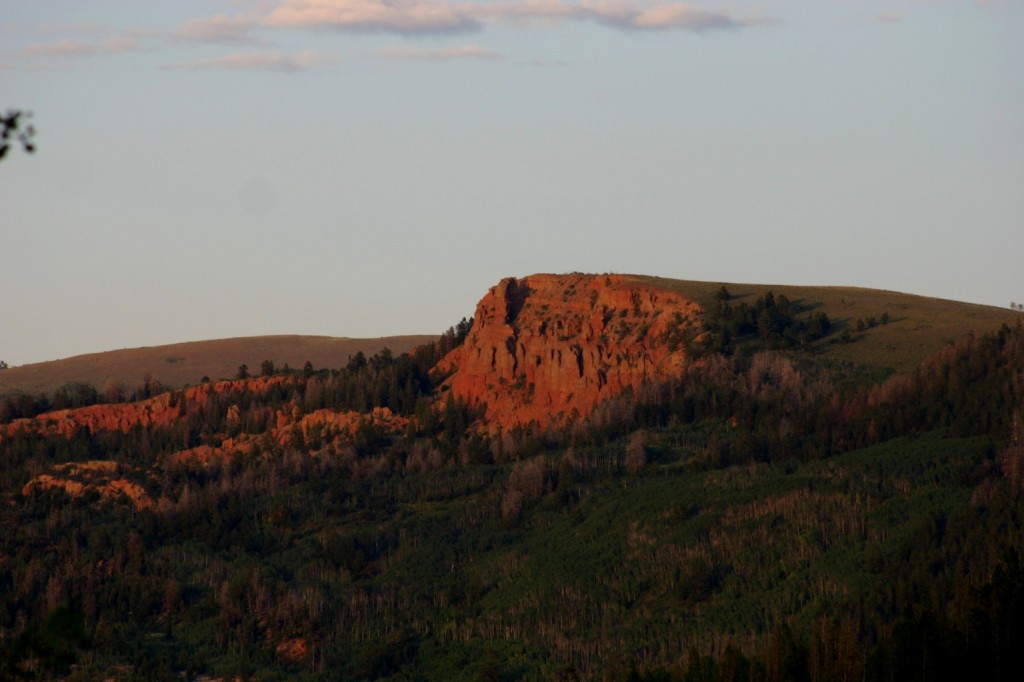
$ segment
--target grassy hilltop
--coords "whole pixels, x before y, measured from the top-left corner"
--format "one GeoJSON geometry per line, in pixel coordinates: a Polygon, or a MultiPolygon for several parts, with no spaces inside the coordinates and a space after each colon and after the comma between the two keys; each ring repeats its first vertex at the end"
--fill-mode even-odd
{"type": "Polygon", "coordinates": [[[824,359],[854,363],[898,373],[906,373],[918,366],[927,356],[969,334],[994,330],[1004,323],[1013,325],[1023,314],[1009,309],[867,288],[828,286],[801,286],[702,282],[638,276],[636,280],[678,292],[698,302],[707,310],[712,310],[718,303],[716,296],[723,285],[732,296],[734,303],[751,302],[768,292],[788,297],[800,310],[827,313],[834,326],[833,333],[812,345],[813,352],[824,359]],[[853,343],[836,343],[844,330],[849,330],[853,343]],[[867,322],[872,319],[876,322],[874,326],[858,330],[858,321],[867,322]],[[888,316],[888,323],[882,323],[883,314],[888,316]]]}
{"type": "Polygon", "coordinates": [[[274,335],[189,342],[87,354],[69,358],[14,367],[0,372],[0,396],[21,392],[33,394],[50,393],[68,383],[90,384],[101,390],[109,383],[121,383],[128,387],[140,385],[147,376],[168,387],[196,384],[205,376],[213,380],[233,378],[241,364],[246,364],[252,373],[257,373],[263,360],[270,360],[280,367],[286,364],[300,370],[308,360],[318,367],[341,367],[358,351],[370,356],[387,346],[397,354],[410,351],[416,346],[433,341],[436,337],[424,335],[397,336],[364,339],[318,336],[274,335]]]}

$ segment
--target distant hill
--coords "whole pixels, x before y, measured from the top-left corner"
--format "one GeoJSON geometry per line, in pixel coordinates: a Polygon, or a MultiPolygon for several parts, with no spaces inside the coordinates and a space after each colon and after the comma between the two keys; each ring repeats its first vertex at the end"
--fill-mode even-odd
{"type": "Polygon", "coordinates": [[[110,382],[120,382],[129,387],[140,385],[147,376],[169,387],[197,384],[205,376],[213,380],[234,377],[240,364],[246,364],[252,374],[258,374],[262,361],[271,360],[279,369],[285,364],[300,370],[307,360],[316,368],[337,368],[347,363],[349,357],[360,351],[369,356],[387,347],[397,354],[409,351],[419,345],[437,340],[433,335],[412,335],[372,338],[355,338],[290,335],[272,335],[189,342],[158,346],[116,350],[9,368],[0,372],[0,396],[21,392],[34,394],[42,392],[49,393],[69,383],[87,383],[101,389],[110,382]]]}
{"type": "MultiPolygon", "coordinates": [[[[615,278],[673,291],[711,311],[717,303],[716,295],[724,285],[731,296],[730,305],[751,304],[768,292],[788,297],[802,313],[825,312],[834,324],[828,336],[813,343],[812,351],[821,359],[860,364],[885,374],[910,372],[929,355],[967,334],[991,331],[1005,323],[1013,325],[1022,315],[1014,310],[866,288],[827,286],[802,286],[690,281],[638,275],[622,275],[615,278]],[[844,330],[849,332],[851,343],[839,342],[844,330]],[[865,321],[864,330],[857,330],[859,321],[865,321]]],[[[340,368],[359,350],[369,356],[388,346],[396,355],[437,339],[429,335],[411,335],[363,339],[319,336],[279,335],[200,341],[87,354],[59,360],[14,367],[0,371],[0,397],[17,393],[49,393],[68,383],[88,383],[100,389],[115,381],[131,388],[140,385],[147,375],[170,388],[199,383],[204,376],[214,380],[234,377],[243,362],[256,375],[263,360],[272,360],[279,369],[286,363],[297,370],[308,360],[317,368],[340,368]]]]}
{"type": "Polygon", "coordinates": [[[732,296],[730,303],[736,305],[745,302],[752,305],[757,298],[770,291],[776,296],[784,295],[805,312],[825,312],[834,324],[831,333],[814,344],[814,350],[826,359],[851,362],[897,373],[910,372],[932,353],[968,334],[994,331],[1005,323],[1012,326],[1022,317],[1021,313],[1008,309],[869,288],[830,286],[803,286],[701,282],[642,276],[631,278],[649,285],[667,288],[693,300],[709,311],[715,305],[717,292],[724,286],[732,296]],[[853,343],[837,343],[843,330],[849,330],[853,343]],[[873,317],[876,325],[858,332],[858,320],[868,322],[873,317]],[[882,315],[888,315],[888,324],[882,324],[882,315]]]}

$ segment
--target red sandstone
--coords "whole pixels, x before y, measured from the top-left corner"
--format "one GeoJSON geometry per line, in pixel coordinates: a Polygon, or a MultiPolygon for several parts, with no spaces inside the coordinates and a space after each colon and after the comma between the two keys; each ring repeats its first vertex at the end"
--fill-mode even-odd
{"type": "Polygon", "coordinates": [[[587,417],[596,405],[630,387],[637,389],[643,382],[678,373],[686,362],[685,349],[664,343],[665,334],[682,324],[699,331],[700,305],[673,292],[651,287],[621,276],[535,275],[520,279],[503,279],[478,303],[473,326],[464,344],[445,357],[434,370],[448,377],[445,383],[453,396],[482,411],[489,429],[565,423],[574,416],[587,417]]]}

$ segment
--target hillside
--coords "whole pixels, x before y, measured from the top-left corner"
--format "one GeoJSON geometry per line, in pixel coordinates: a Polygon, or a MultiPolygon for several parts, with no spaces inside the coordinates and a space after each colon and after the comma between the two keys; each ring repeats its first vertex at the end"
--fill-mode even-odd
{"type": "Polygon", "coordinates": [[[335,679],[776,681],[1022,679],[1024,655],[1015,645],[1024,635],[1024,328],[1018,315],[987,308],[864,290],[776,287],[686,282],[575,274],[503,279],[482,297],[475,316],[408,354],[380,353],[331,366],[182,388],[136,401],[54,411],[0,425],[0,528],[0,646],[0,679],[335,679]],[[908,357],[935,349],[913,367],[908,357]]]}
{"type": "Polygon", "coordinates": [[[101,390],[109,383],[120,383],[128,387],[140,385],[147,376],[167,387],[179,387],[189,384],[198,384],[204,376],[213,380],[233,378],[241,364],[246,364],[252,373],[258,373],[263,360],[270,360],[280,367],[286,364],[300,370],[307,360],[317,367],[340,367],[359,351],[369,356],[388,346],[396,354],[409,351],[421,344],[433,341],[437,337],[422,335],[400,336],[363,339],[316,336],[278,335],[199,341],[140,348],[116,350],[9,368],[0,372],[0,397],[18,392],[34,394],[49,393],[69,383],[89,384],[101,390]]]}
{"type": "Polygon", "coordinates": [[[626,390],[637,391],[643,384],[678,375],[706,346],[706,338],[715,329],[714,311],[727,304],[734,311],[741,306],[752,306],[769,294],[792,303],[790,311],[776,314],[776,324],[798,327],[814,316],[826,315],[831,325],[812,338],[785,337],[779,332],[765,336],[752,331],[738,337],[730,350],[750,355],[766,348],[788,350],[793,359],[825,365],[838,364],[870,378],[910,372],[927,357],[968,334],[995,329],[1022,317],[1015,311],[870,289],[705,283],[623,275],[537,275],[502,280],[480,301],[474,316],[475,324],[464,345],[440,362],[434,373],[448,377],[443,387],[472,407],[483,410],[483,419],[492,431],[533,424],[542,427],[587,418],[596,406],[626,390]],[[719,293],[724,289],[730,294],[724,302],[719,293]]]}
{"type": "Polygon", "coordinates": [[[829,286],[797,286],[769,284],[714,283],[639,276],[636,281],[676,292],[710,310],[716,305],[716,295],[723,285],[737,302],[749,302],[770,291],[777,295],[785,295],[801,310],[826,313],[834,324],[833,335],[814,344],[813,349],[823,359],[854,363],[892,372],[905,373],[914,369],[929,355],[969,334],[994,330],[1004,323],[1012,325],[1023,316],[1020,312],[1009,309],[868,288],[829,286]],[[833,343],[844,330],[849,330],[855,343],[833,343]],[[857,321],[872,319],[878,323],[874,326],[858,332],[857,321]],[[881,324],[882,315],[889,315],[889,323],[881,324]]]}

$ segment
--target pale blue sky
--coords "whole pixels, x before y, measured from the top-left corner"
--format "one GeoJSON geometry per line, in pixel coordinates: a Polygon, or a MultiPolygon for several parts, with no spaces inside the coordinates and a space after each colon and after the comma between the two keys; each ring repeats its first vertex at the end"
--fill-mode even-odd
{"type": "Polygon", "coordinates": [[[1024,2],[959,0],[824,0],[649,2],[355,0],[187,1],[0,0],[0,109],[30,108],[37,131],[37,154],[11,153],[0,166],[0,360],[21,364],[110,349],[210,338],[280,333],[364,336],[438,332],[474,311],[475,302],[501,277],[539,272],[629,272],[699,280],[868,286],[1001,306],[1024,297],[1024,2]]]}

